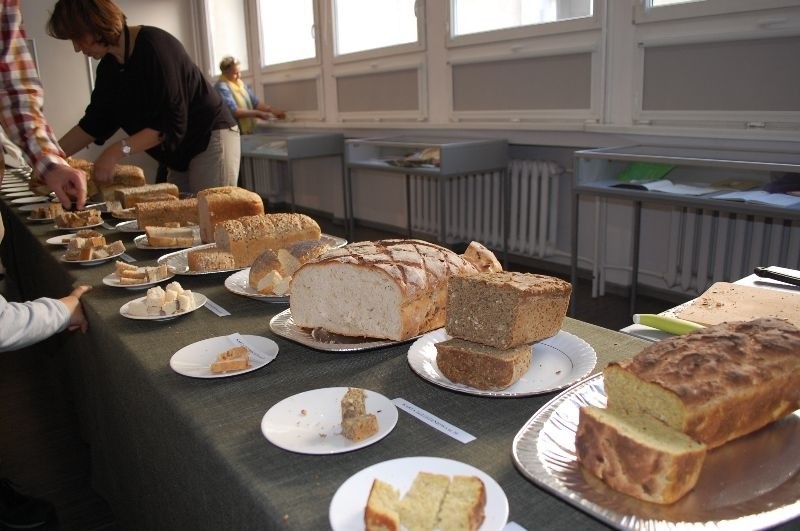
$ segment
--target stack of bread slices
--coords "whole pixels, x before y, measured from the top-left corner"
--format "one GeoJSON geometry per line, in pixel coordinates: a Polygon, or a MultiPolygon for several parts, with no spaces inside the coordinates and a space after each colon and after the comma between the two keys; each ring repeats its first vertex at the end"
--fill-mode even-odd
{"type": "Polygon", "coordinates": [[[608,408],[585,406],[580,411],[575,443],[577,459],[585,470],[598,477],[615,490],[649,502],[668,504],[678,501],[696,485],[707,451],[761,428],[797,410],[800,405],[800,330],[783,319],[764,318],[751,321],[725,323],[654,343],[631,359],[609,364],[603,372],[608,408]]]}
{"type": "Polygon", "coordinates": [[[445,329],[452,338],[436,344],[438,369],[451,381],[484,390],[501,390],[513,385],[529,368],[531,361],[531,344],[554,335],[559,331],[565,317],[571,291],[571,284],[554,277],[526,273],[501,271],[480,273],[476,275],[451,277],[448,282],[445,329]]]}

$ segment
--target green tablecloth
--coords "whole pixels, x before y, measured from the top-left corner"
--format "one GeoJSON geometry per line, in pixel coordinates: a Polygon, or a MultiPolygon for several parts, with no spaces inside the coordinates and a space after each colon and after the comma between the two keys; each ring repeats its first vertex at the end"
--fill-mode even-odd
{"type": "MultiPolygon", "coordinates": [[[[328,508],[335,491],[349,476],[375,463],[406,456],[445,457],[473,465],[492,476],[504,489],[510,508],[509,519],[529,529],[580,529],[605,527],[600,522],[531,483],[515,468],[512,458],[512,439],[529,418],[555,394],[507,399],[480,397],[446,390],[415,375],[406,361],[409,343],[366,352],[330,353],[316,351],[274,335],[269,328],[270,317],[287,308],[285,304],[271,304],[233,294],[224,287],[225,275],[178,276],[182,286],[203,294],[232,313],[221,318],[204,308],[168,322],[132,321],[118,314],[122,304],[144,293],[102,285],[102,278],[113,271],[113,262],[91,267],[60,263],[61,248],[45,244],[44,239],[58,234],[50,224],[29,224],[0,200],[7,229],[4,261],[27,299],[41,295],[62,296],[75,281],[95,286],[82,300],[91,326],[88,334],[66,333],[57,341],[62,351],[58,357],[74,394],[83,433],[92,451],[92,477],[96,489],[110,502],[123,529],[328,529],[328,508]],[[400,397],[477,437],[465,445],[401,411],[397,426],[384,440],[354,452],[317,456],[288,452],[269,443],[260,432],[260,421],[267,410],[282,399],[307,390],[338,386],[356,386],[375,391],[391,399],[400,397]],[[231,378],[193,379],[170,370],[169,359],[179,349],[198,340],[235,332],[271,337],[280,347],[277,359],[261,369],[231,378]]],[[[642,340],[567,318],[564,329],[588,341],[598,354],[597,372],[611,360],[631,356],[648,344],[642,340]]],[[[152,265],[161,253],[136,249],[131,234],[102,229],[109,241],[121,238],[140,265],[152,265]]]]}

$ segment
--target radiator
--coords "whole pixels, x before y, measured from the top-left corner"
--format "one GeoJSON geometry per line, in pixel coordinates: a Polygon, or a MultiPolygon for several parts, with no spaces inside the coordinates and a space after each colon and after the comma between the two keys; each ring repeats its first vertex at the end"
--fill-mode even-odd
{"type": "Polygon", "coordinates": [[[800,222],[760,216],[721,213],[710,209],[698,209],[676,208],[671,212],[673,229],[665,280],[668,286],[687,292],[700,293],[716,281],[732,281],[752,274],[755,267],[775,265],[792,269],[800,269],[800,222]]]}
{"type": "MultiPolygon", "coordinates": [[[[548,161],[511,160],[508,169],[511,189],[510,222],[508,238],[508,249],[510,253],[531,257],[544,257],[556,246],[558,215],[558,180],[564,169],[555,163],[548,161]]],[[[446,181],[446,239],[448,243],[476,240],[492,248],[499,249],[503,247],[503,202],[500,172],[454,176],[446,181]]],[[[436,177],[410,176],[411,211],[410,215],[412,231],[438,234],[439,217],[438,184],[436,177]]]]}
{"type": "Polygon", "coordinates": [[[255,192],[271,201],[276,202],[282,200],[282,195],[284,192],[286,176],[286,163],[282,161],[277,161],[263,158],[253,157],[242,157],[240,168],[239,182],[239,186],[255,192]]]}

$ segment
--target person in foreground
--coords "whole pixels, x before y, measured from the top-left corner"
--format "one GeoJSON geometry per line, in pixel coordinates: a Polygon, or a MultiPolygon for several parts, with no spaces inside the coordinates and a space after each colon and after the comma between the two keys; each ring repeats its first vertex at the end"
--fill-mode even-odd
{"type": "Polygon", "coordinates": [[[255,131],[256,119],[268,120],[272,117],[284,119],[286,115],[284,111],[274,108],[259,100],[251,88],[241,80],[240,69],[240,62],[233,57],[227,56],[221,60],[220,65],[221,74],[214,86],[238,122],[241,134],[249,134],[255,131]]]}
{"type": "MultiPolygon", "coordinates": [[[[0,121],[9,138],[23,150],[38,179],[43,179],[66,208],[71,208],[73,199],[78,209],[83,209],[86,199],[86,178],[84,172],[69,167],[42,112],[43,90],[25,40],[18,0],[0,0],[0,65],[0,121]]],[[[80,304],[80,298],[90,287],[80,286],[61,299],[41,298],[31,302],[19,303],[9,302],[0,295],[0,351],[18,349],[42,340],[64,329],[87,329],[87,323],[80,304]]],[[[8,528],[34,528],[55,520],[53,505],[44,500],[26,496],[8,479],[0,478],[0,523],[8,528]]],[[[0,152],[0,183],[4,172],[3,158],[0,152]]],[[[0,218],[0,243],[4,235],[3,223],[0,218]]]]}
{"type": "Polygon", "coordinates": [[[26,43],[18,0],[3,0],[0,4],[0,30],[2,34],[0,53],[0,100],[0,121],[14,143],[22,147],[34,171],[34,179],[44,181],[66,209],[71,209],[73,199],[78,209],[83,209],[86,199],[86,178],[85,173],[68,165],[51,129],[42,112],[43,98],[43,89],[26,43]]]}
{"type": "Polygon", "coordinates": [[[240,159],[240,142],[237,124],[227,107],[178,40],[164,30],[148,26],[128,26],[125,14],[112,0],[57,0],[47,24],[48,34],[58,39],[71,40],[75,51],[99,61],[94,88],[83,118],[59,140],[67,155],[72,155],[94,142],[102,145],[121,128],[130,136],[107,146],[94,162],[94,179],[107,183],[112,177],[114,166],[128,155],[144,151],[168,168],[167,180],[177,185],[182,192],[196,193],[205,188],[237,185],[240,159]]]}

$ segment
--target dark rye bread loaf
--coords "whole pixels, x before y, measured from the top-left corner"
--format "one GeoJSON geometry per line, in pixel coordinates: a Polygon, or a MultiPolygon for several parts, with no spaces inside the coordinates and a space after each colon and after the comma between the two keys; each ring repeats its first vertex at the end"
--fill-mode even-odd
{"type": "Polygon", "coordinates": [[[500,349],[456,338],[436,343],[436,363],[439,370],[452,382],[464,384],[481,390],[497,390],[504,389],[512,385],[527,371],[530,366],[532,354],[530,346],[526,344],[508,349],[500,349]]]}
{"type": "Polygon", "coordinates": [[[650,415],[712,448],[756,430],[800,408],[800,329],[783,320],[764,318],[751,321],[725,323],[654,343],[631,359],[610,364],[603,372],[609,408],[650,415]]]}
{"type": "Polygon", "coordinates": [[[502,272],[484,272],[477,275],[451,277],[448,283],[448,301],[445,327],[448,334],[454,337],[502,349],[506,349],[525,344],[529,344],[554,335],[558,332],[565,318],[571,292],[571,284],[554,277],[526,273],[502,272]]]}

